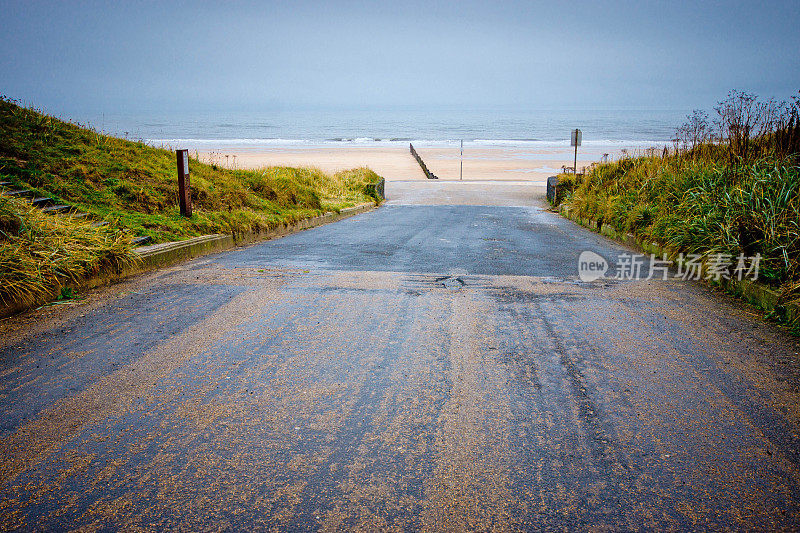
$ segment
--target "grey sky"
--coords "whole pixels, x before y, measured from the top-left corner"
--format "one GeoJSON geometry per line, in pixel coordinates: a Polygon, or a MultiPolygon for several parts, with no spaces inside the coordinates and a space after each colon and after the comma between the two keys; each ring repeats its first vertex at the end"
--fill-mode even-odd
{"type": "Polygon", "coordinates": [[[659,107],[710,107],[733,87],[784,99],[800,90],[800,5],[796,0],[784,2],[620,2],[343,2],[95,2],[42,2],[1,0],[3,25],[0,34],[0,93],[53,110],[98,111],[113,107],[136,111],[200,106],[222,109],[302,105],[335,106],[436,105],[538,107],[588,106],[659,107]]]}

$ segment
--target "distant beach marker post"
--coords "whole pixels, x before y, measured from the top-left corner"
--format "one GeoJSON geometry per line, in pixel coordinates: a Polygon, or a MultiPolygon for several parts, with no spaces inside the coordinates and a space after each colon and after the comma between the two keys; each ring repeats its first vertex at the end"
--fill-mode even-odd
{"type": "Polygon", "coordinates": [[[582,133],[580,129],[574,129],[571,133],[571,146],[575,146],[574,157],[573,173],[577,175],[577,152],[578,148],[581,144],[582,138],[582,133]]]}
{"type": "Polygon", "coordinates": [[[188,162],[189,158],[187,148],[180,150],[176,150],[176,154],[178,175],[179,202],[180,208],[180,214],[185,217],[191,217],[192,213],[189,172],[189,166],[188,162]]]}
{"type": "Polygon", "coordinates": [[[460,144],[460,180],[463,180],[463,139],[461,139],[460,144]]]}

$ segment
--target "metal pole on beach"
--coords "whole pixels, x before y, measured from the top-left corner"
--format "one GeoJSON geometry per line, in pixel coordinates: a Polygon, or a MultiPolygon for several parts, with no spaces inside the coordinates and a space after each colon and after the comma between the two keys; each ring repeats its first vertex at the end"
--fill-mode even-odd
{"type": "Polygon", "coordinates": [[[460,144],[460,180],[463,180],[463,139],[461,139],[460,144]]]}

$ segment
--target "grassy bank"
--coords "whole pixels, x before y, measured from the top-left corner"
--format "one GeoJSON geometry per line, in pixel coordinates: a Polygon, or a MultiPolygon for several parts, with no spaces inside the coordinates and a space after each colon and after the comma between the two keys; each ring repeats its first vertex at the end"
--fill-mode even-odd
{"type": "Polygon", "coordinates": [[[25,201],[0,195],[0,302],[7,303],[30,304],[58,296],[71,296],[70,292],[61,290],[68,284],[103,271],[122,269],[135,260],[130,244],[131,238],[129,234],[110,227],[93,227],[90,221],[76,220],[70,217],[47,215],[25,201]]]}
{"type": "Polygon", "coordinates": [[[366,192],[366,185],[379,179],[375,173],[365,168],[349,170],[330,175],[315,169],[275,167],[258,170],[232,170],[202,163],[192,157],[190,166],[194,214],[190,219],[180,218],[177,202],[177,185],[174,152],[104,135],[16,105],[8,100],[0,100],[0,179],[13,182],[77,207],[136,235],[149,235],[157,242],[218,232],[229,233],[270,228],[331,210],[336,210],[375,199],[366,192]]]}
{"type": "Polygon", "coordinates": [[[191,219],[179,216],[175,152],[109,136],[45,115],[0,97],[0,181],[12,182],[10,188],[25,188],[92,215],[86,223],[62,215],[46,215],[23,201],[0,194],[0,300],[7,304],[13,301],[33,302],[58,292],[64,284],[134,259],[129,245],[133,236],[151,236],[156,243],[212,233],[236,234],[268,229],[365,202],[379,200],[370,186],[381,178],[365,167],[329,175],[317,169],[273,167],[256,170],[232,170],[190,159],[193,211],[191,219]],[[100,229],[91,226],[100,220],[108,223],[100,229]]]}
{"type": "Polygon", "coordinates": [[[683,146],[635,157],[625,157],[616,162],[596,166],[583,176],[561,175],[559,200],[578,216],[611,225],[616,231],[630,233],[680,253],[693,253],[708,257],[718,254],[761,256],[759,280],[780,291],[786,301],[800,302],[800,156],[797,149],[797,103],[794,107],[788,106],[787,119],[776,127],[763,127],[758,135],[747,135],[746,139],[733,140],[721,134],[717,138],[699,137],[683,146]]]}

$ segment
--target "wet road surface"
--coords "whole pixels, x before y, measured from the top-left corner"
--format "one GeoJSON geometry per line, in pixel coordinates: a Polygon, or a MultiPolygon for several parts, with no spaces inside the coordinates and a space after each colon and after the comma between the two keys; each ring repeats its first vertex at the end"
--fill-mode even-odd
{"type": "Polygon", "coordinates": [[[742,305],[705,287],[681,281],[578,281],[578,253],[590,249],[609,259],[629,250],[543,210],[540,188],[515,184],[389,183],[387,204],[373,212],[269,242],[206,257],[96,291],[78,305],[52,307],[0,322],[0,525],[3,529],[378,530],[613,530],[796,529],[800,523],[800,345],[742,305]]]}

